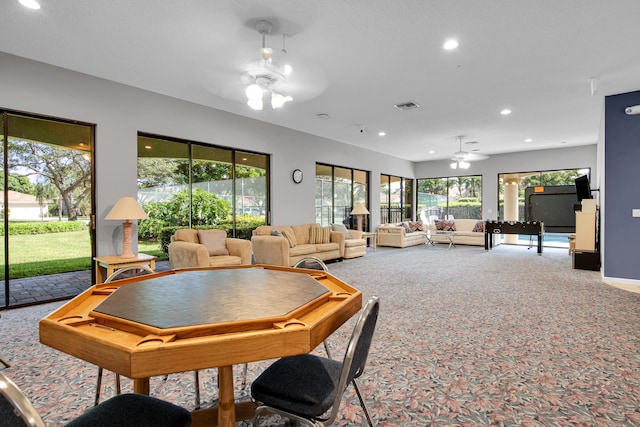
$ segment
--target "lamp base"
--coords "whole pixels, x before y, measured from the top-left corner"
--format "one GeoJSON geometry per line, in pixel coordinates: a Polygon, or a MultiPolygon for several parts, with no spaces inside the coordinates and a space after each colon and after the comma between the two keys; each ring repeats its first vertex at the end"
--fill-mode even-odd
{"type": "Polygon", "coordinates": [[[132,222],[128,220],[123,223],[123,249],[120,258],[127,259],[136,258],[136,254],[133,253],[131,247],[132,226],[132,222]]]}

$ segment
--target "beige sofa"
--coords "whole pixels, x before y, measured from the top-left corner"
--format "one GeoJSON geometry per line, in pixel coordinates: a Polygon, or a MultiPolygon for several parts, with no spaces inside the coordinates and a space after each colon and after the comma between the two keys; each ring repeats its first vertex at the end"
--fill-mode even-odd
{"type": "Polygon", "coordinates": [[[206,245],[201,243],[197,229],[179,229],[171,237],[168,249],[170,264],[171,268],[208,267],[243,265],[250,265],[252,253],[251,242],[247,240],[235,238],[227,238],[225,230],[201,230],[201,232],[223,232],[218,239],[221,243],[218,251],[214,252],[217,255],[211,255],[211,251],[206,245]]]}
{"type": "Polygon", "coordinates": [[[335,259],[340,259],[344,256],[345,244],[345,235],[339,231],[327,230],[329,237],[328,242],[312,243],[311,229],[317,227],[323,228],[318,224],[305,224],[289,226],[260,226],[253,231],[251,241],[255,264],[277,265],[290,267],[303,258],[312,256],[324,261],[335,259]],[[285,235],[273,235],[275,230],[285,235]]]}
{"type": "MultiPolygon", "coordinates": [[[[474,219],[456,219],[451,221],[453,221],[456,235],[452,238],[454,244],[473,245],[484,246],[484,228],[482,220],[474,219]],[[481,231],[473,231],[478,223],[482,223],[481,231]]],[[[438,235],[438,231],[436,223],[433,224],[429,224],[428,229],[431,234],[431,240],[434,242],[449,244],[448,236],[438,235]]]]}
{"type": "Polygon", "coordinates": [[[379,226],[377,230],[378,238],[377,246],[385,246],[402,248],[417,245],[423,244],[429,241],[426,229],[426,226],[422,225],[422,222],[417,222],[424,231],[416,229],[415,231],[409,232],[406,227],[401,224],[384,224],[379,226]]]}
{"type": "MultiPolygon", "coordinates": [[[[386,224],[378,226],[378,246],[404,247],[422,244],[429,242],[429,238],[432,242],[449,244],[448,236],[438,235],[438,230],[436,224],[431,224],[422,226],[423,230],[419,230],[408,232],[407,227],[400,224],[386,224]]],[[[483,221],[475,219],[454,219],[453,222],[456,234],[453,238],[454,244],[475,245],[484,246],[484,231],[473,231],[477,223],[483,221]]],[[[421,221],[415,222],[408,221],[409,229],[417,223],[422,225],[421,221]]]]}

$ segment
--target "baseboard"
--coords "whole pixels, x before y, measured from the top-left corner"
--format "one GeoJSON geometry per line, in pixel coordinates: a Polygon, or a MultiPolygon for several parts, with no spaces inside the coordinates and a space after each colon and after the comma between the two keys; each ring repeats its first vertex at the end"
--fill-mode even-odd
{"type": "Polygon", "coordinates": [[[603,276],[602,280],[607,283],[615,283],[633,285],[640,286],[640,280],[634,279],[629,279],[610,277],[603,276]]]}

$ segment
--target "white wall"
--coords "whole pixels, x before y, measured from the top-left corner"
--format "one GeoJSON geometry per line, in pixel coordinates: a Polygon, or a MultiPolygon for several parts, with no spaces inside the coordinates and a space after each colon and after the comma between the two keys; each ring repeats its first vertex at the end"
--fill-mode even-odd
{"type": "MultiPolygon", "coordinates": [[[[481,175],[483,179],[483,219],[497,219],[498,195],[498,175],[504,173],[569,169],[591,168],[591,183],[598,183],[597,168],[597,146],[595,140],[593,145],[589,145],[570,148],[531,151],[527,152],[493,155],[486,160],[472,163],[470,168],[462,173],[458,170],[458,175],[481,175]]],[[[415,172],[415,178],[432,178],[457,176],[449,165],[451,161],[432,161],[416,163],[415,172]]]]}
{"type": "Polygon", "coordinates": [[[95,153],[96,182],[97,256],[119,253],[121,242],[121,224],[102,219],[121,196],[135,196],[137,191],[137,132],[141,131],[230,147],[271,154],[271,223],[276,224],[297,224],[315,221],[315,163],[320,162],[371,171],[371,224],[379,224],[379,175],[383,173],[413,178],[413,166],[411,162],[235,115],[40,63],[0,52],[0,108],[22,111],[96,124],[95,153]],[[291,171],[296,168],[302,169],[305,178],[300,185],[292,184],[291,171]]]}

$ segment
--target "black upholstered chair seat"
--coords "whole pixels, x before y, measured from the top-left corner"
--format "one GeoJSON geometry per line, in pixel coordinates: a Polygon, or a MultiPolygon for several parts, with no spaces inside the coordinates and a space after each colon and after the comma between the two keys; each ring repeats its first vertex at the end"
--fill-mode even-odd
{"type": "MultiPolygon", "coordinates": [[[[168,402],[146,395],[129,393],[116,396],[92,408],[66,425],[68,427],[143,427],[147,426],[160,427],[189,427],[192,422],[192,416],[188,410],[168,402]]],[[[44,423],[32,404],[13,381],[0,371],[0,427],[45,427],[44,423]]]]}
{"type": "Polygon", "coordinates": [[[269,406],[286,410],[296,414],[308,417],[319,417],[332,407],[334,403],[342,370],[342,362],[307,354],[279,359],[268,368],[252,383],[252,396],[257,400],[269,406]]]}
{"type": "Polygon", "coordinates": [[[187,427],[191,425],[192,420],[191,413],[187,410],[168,402],[145,395],[132,393],[128,394],[117,395],[103,402],[67,424],[66,427],[135,427],[146,426],[187,427]]]}

